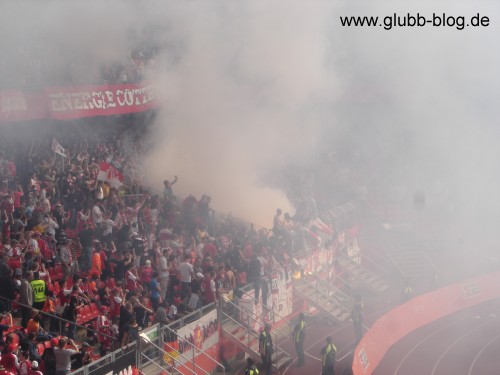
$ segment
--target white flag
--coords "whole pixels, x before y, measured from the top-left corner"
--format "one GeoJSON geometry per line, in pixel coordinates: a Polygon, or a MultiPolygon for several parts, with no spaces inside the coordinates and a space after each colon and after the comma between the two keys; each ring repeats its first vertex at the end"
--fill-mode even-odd
{"type": "Polygon", "coordinates": [[[122,186],[124,181],[124,177],[122,173],[116,169],[113,165],[105,162],[100,162],[100,169],[97,178],[97,180],[101,181],[105,181],[118,190],[122,186]]]}
{"type": "Polygon", "coordinates": [[[63,156],[61,157],[66,157],[65,150],[55,138],[53,138],[52,147],[52,151],[57,154],[63,156]]]}

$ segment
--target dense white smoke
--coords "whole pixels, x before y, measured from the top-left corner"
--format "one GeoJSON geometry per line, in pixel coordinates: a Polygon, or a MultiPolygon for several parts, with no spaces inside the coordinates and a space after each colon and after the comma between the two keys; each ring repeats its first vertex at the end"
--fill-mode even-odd
{"type": "MultiPolygon", "coordinates": [[[[145,163],[149,185],[159,191],[163,180],[180,176],[174,190],[179,196],[209,194],[216,209],[228,211],[262,225],[269,225],[275,208],[293,209],[273,177],[280,169],[297,165],[314,169],[322,151],[340,148],[358,156],[370,195],[378,197],[390,195],[389,185],[406,187],[405,203],[412,209],[412,195],[420,190],[426,197],[425,215],[428,222],[438,217],[439,232],[467,246],[478,240],[476,232],[485,243],[492,238],[499,209],[497,168],[500,157],[497,145],[500,55],[498,25],[499,5],[494,2],[462,3],[307,1],[193,1],[185,2],[139,1],[63,3],[62,2],[3,2],[0,11],[3,49],[14,53],[5,55],[2,64],[16,60],[16,53],[28,47],[48,45],[45,58],[56,66],[71,66],[75,71],[84,66],[127,60],[131,40],[147,27],[162,52],[148,76],[161,87],[165,102],[152,134],[154,145],[145,163]],[[419,13],[430,19],[432,13],[469,18],[479,13],[490,18],[490,26],[481,28],[431,27],[341,27],[339,16],[390,16],[396,12],[400,16],[419,13]],[[57,45],[59,53],[52,53],[53,44],[57,45]]],[[[326,174],[327,170],[315,170],[316,175],[326,174]]]]}
{"type": "MultiPolygon", "coordinates": [[[[164,91],[166,107],[162,114],[155,137],[158,141],[151,157],[147,162],[152,183],[161,186],[161,180],[177,172],[180,177],[176,192],[211,195],[215,208],[233,213],[259,224],[269,225],[276,208],[290,209],[284,192],[273,188],[263,178],[273,170],[311,155],[318,146],[318,128],[328,121],[317,117],[322,105],[333,100],[335,76],[328,65],[328,32],[324,7],[317,7],[301,2],[289,2],[284,10],[282,3],[247,2],[228,2],[223,6],[202,3],[182,4],[168,9],[166,22],[175,32],[180,51],[167,49],[163,61],[170,62],[171,53],[179,53],[176,61],[158,70],[161,87],[164,91]]],[[[328,120],[334,130],[333,120],[328,120]]]]}

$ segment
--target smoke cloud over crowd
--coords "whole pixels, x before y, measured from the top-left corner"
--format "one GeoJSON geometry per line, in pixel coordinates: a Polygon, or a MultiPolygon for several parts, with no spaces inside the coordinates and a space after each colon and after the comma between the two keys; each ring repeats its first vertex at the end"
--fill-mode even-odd
{"type": "Polygon", "coordinates": [[[144,163],[149,184],[159,191],[163,180],[180,176],[174,190],[179,196],[209,194],[215,209],[228,211],[262,225],[269,225],[275,208],[293,211],[280,177],[284,169],[306,168],[318,177],[326,173],[324,155],[334,152],[346,169],[355,168],[362,177],[356,184],[367,186],[369,196],[390,199],[391,186],[403,188],[405,203],[411,208],[413,195],[419,191],[425,195],[427,219],[444,218],[449,225],[439,227],[447,238],[471,245],[480,238],[491,238],[498,217],[500,181],[497,174],[500,152],[497,146],[499,85],[498,6],[495,2],[477,2],[473,6],[451,3],[385,3],[332,1],[220,2],[109,1],[101,3],[62,4],[58,2],[12,2],[2,3],[1,21],[3,50],[14,51],[5,58],[4,65],[22,58],[31,42],[45,57],[44,64],[78,67],[127,59],[130,40],[141,36],[140,30],[147,29],[159,51],[153,64],[148,67],[148,78],[159,84],[165,103],[151,132],[152,147],[144,163]],[[396,12],[403,15],[409,12],[430,15],[434,12],[469,17],[479,13],[491,19],[490,26],[481,28],[425,27],[419,28],[341,27],[339,16],[388,16],[396,12]]]}

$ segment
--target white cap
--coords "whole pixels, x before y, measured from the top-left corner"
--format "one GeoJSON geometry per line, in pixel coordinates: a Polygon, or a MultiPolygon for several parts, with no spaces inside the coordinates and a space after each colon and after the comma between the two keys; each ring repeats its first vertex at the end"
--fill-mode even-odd
{"type": "Polygon", "coordinates": [[[33,368],[37,368],[39,366],[37,361],[35,360],[36,361],[32,361],[31,366],[33,368]]]}
{"type": "Polygon", "coordinates": [[[201,272],[197,272],[199,273],[196,273],[196,277],[201,278],[205,277],[204,276],[201,272]]]}

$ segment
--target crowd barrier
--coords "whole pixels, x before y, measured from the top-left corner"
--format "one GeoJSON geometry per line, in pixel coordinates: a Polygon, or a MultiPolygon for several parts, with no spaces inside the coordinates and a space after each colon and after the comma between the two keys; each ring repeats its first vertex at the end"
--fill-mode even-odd
{"type": "MultiPolygon", "coordinates": [[[[221,342],[224,342],[224,358],[230,360],[242,352],[235,344],[221,339],[220,318],[217,306],[214,302],[164,327],[157,324],[141,332],[141,336],[147,341],[144,347],[142,342],[134,343],[135,357],[127,356],[128,360],[127,364],[142,371],[151,363],[159,373],[174,366],[176,373],[189,375],[198,372],[209,373],[220,367],[221,342]]],[[[291,320],[298,312],[294,305],[294,297],[292,283],[292,270],[275,264],[269,279],[269,293],[266,307],[259,300],[255,304],[253,285],[247,285],[239,301],[242,309],[238,318],[245,321],[244,312],[256,317],[254,329],[259,332],[265,322],[272,322],[275,327],[292,324],[291,320]]],[[[332,271],[335,255],[348,241],[356,238],[360,227],[351,225],[344,225],[343,231],[338,231],[330,246],[322,245],[298,255],[296,260],[303,272],[329,275],[332,271]]],[[[123,350],[119,349],[97,361],[74,372],[83,375],[97,375],[103,372],[102,368],[107,366],[123,355],[123,350]]],[[[249,229],[258,230],[263,228],[243,221],[242,224],[249,229]]],[[[350,205],[346,205],[349,209],[349,214],[353,213],[350,205]]]]}
{"type": "Polygon", "coordinates": [[[497,286],[500,282],[500,273],[494,273],[455,284],[417,297],[397,307],[379,319],[368,331],[355,349],[352,369],[354,375],[367,375],[372,374],[387,352],[395,343],[417,329],[443,317],[450,315],[459,311],[500,297],[500,290],[497,286]]]}
{"type": "Polygon", "coordinates": [[[111,374],[124,375],[138,375],[137,364],[137,343],[134,342],[127,346],[109,354],[93,362],[89,365],[77,369],[72,372],[73,375],[107,375],[111,374]]]}

